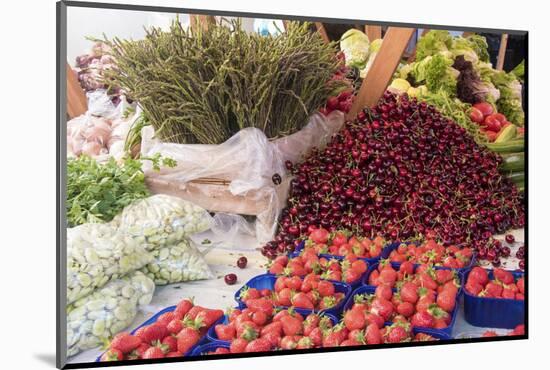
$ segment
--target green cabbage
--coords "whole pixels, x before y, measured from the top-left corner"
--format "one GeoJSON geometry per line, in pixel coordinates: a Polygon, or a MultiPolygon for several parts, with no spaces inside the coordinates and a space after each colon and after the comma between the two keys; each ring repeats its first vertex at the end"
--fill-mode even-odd
{"type": "Polygon", "coordinates": [[[351,67],[356,67],[362,70],[365,66],[369,55],[370,42],[366,34],[357,29],[350,29],[341,36],[340,43],[340,49],[344,52],[346,64],[351,67]]]}

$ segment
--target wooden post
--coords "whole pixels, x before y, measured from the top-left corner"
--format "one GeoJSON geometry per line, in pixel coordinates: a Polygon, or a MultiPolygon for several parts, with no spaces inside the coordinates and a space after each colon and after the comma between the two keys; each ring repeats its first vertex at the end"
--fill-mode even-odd
{"type": "Polygon", "coordinates": [[[287,20],[282,20],[284,28],[284,31],[287,31],[289,25],[289,21],[287,20]]]}
{"type": "Polygon", "coordinates": [[[377,39],[383,38],[382,37],[382,27],[380,26],[365,25],[364,30],[365,33],[368,37],[371,42],[377,39]]]}
{"type": "Polygon", "coordinates": [[[208,15],[190,15],[190,26],[192,29],[196,29],[198,27],[202,27],[204,30],[208,29],[208,25],[211,24],[215,24],[216,21],[214,16],[208,15]]]}
{"type": "Polygon", "coordinates": [[[508,38],[508,34],[504,33],[501,36],[501,38],[498,55],[497,57],[496,70],[503,70],[504,63],[506,55],[507,44],[508,38]]]}
{"type": "Polygon", "coordinates": [[[349,120],[355,118],[359,111],[365,107],[370,107],[375,106],[385,91],[414,32],[415,28],[402,28],[390,27],[385,35],[380,49],[373,63],[364,80],[351,108],[346,117],[349,120]]]}
{"type": "Polygon", "coordinates": [[[317,30],[320,34],[325,43],[329,43],[330,41],[328,35],[324,26],[321,22],[315,22],[315,27],[316,25],[317,30]]]}
{"type": "Polygon", "coordinates": [[[77,76],[75,72],[68,63],[66,63],[67,85],[67,113],[70,119],[77,117],[83,114],[87,111],[87,99],[84,91],[80,85],[77,76]]]}

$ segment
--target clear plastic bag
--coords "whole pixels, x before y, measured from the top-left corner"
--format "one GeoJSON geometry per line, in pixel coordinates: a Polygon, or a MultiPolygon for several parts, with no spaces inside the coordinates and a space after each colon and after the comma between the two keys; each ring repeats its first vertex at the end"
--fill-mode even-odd
{"type": "Polygon", "coordinates": [[[141,268],[153,260],[153,256],[149,253],[133,238],[120,232],[114,224],[84,224],[67,230],[67,303],[69,304],[91,293],[95,290],[104,286],[109,282],[141,268]]]}
{"type": "Polygon", "coordinates": [[[147,250],[151,251],[176,244],[192,234],[203,232],[211,226],[212,218],[204,209],[182,199],[166,195],[159,194],[135,202],[124,208],[123,212],[113,220],[118,225],[119,229],[147,250]]]}
{"type": "Polygon", "coordinates": [[[194,244],[189,240],[185,238],[176,244],[151,251],[155,259],[140,270],[154,281],[156,285],[163,285],[189,281],[208,279],[214,277],[203,256],[194,244]]]}
{"type": "MultiPolygon", "coordinates": [[[[245,128],[223,143],[218,145],[162,143],[154,138],[154,131],[152,127],[145,127],[142,131],[141,153],[145,156],[151,156],[157,153],[177,160],[177,166],[173,168],[163,168],[160,172],[153,171],[150,165],[144,164],[144,172],[148,178],[165,181],[192,188],[196,192],[203,192],[202,203],[197,203],[207,209],[221,212],[217,198],[219,194],[215,194],[206,186],[202,187],[189,181],[207,178],[214,178],[229,181],[228,189],[232,195],[246,197],[249,203],[267,204],[261,211],[255,214],[258,219],[255,226],[256,237],[260,242],[271,239],[276,229],[276,224],[280,211],[285,203],[290,180],[285,167],[285,160],[296,162],[309,153],[313,147],[322,147],[330,140],[331,136],[341,128],[344,122],[344,114],[336,110],[328,116],[317,114],[311,117],[309,123],[299,132],[279,139],[269,140],[262,131],[256,128],[245,128]],[[272,177],[277,174],[281,177],[281,184],[275,184],[272,177]]],[[[223,209],[225,213],[234,212],[239,214],[238,205],[232,204],[230,209],[223,209]]]]}
{"type": "Polygon", "coordinates": [[[96,90],[91,92],[87,93],[88,103],[88,111],[84,114],[73,119],[67,123],[67,152],[68,156],[79,156],[83,154],[89,155],[99,161],[107,160],[111,155],[119,161],[124,155],[124,143],[128,134],[129,129],[142,112],[138,108],[133,114],[126,116],[124,114],[127,108],[131,106],[123,96],[121,102],[115,107],[105,90],[96,90]]]}
{"type": "Polygon", "coordinates": [[[67,307],[67,356],[72,356],[82,351],[100,346],[107,340],[126,328],[132,323],[137,313],[138,306],[143,306],[150,303],[154,292],[155,286],[154,282],[141,272],[135,271],[131,275],[110,282],[106,285],[87,296],[78,300],[67,307]]]}

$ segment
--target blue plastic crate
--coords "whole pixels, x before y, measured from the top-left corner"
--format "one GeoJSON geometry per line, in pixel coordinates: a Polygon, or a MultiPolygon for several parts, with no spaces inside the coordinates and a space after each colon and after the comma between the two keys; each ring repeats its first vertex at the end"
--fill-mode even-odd
{"type": "MultiPolygon", "coordinates": [[[[219,324],[226,324],[230,321],[227,315],[223,315],[225,316],[220,319],[207,331],[207,339],[211,341],[215,341],[225,343],[229,342],[221,340],[217,337],[215,330],[215,326],[219,324]]],[[[299,308],[293,308],[296,312],[301,314],[304,318],[308,316],[312,311],[299,308]]],[[[338,319],[334,315],[327,313],[322,313],[322,315],[329,317],[329,318],[335,326],[338,322],[338,319]]]]}
{"type": "MultiPolygon", "coordinates": [[[[246,287],[253,288],[260,290],[265,289],[274,290],[274,285],[277,277],[271,274],[263,274],[254,277],[236,292],[234,297],[240,308],[246,307],[246,304],[239,298],[242,290],[246,287]]],[[[344,293],[344,297],[342,301],[335,306],[329,309],[319,311],[319,313],[327,313],[336,316],[340,314],[345,303],[352,291],[350,285],[340,282],[333,282],[336,292],[340,292],[344,293]]],[[[305,310],[309,312],[314,312],[311,310],[305,310]]],[[[285,309],[289,307],[281,307],[285,309]]]]}
{"type": "MultiPolygon", "coordinates": [[[[457,295],[455,307],[451,313],[451,320],[450,325],[443,329],[428,328],[420,327],[412,327],[424,330],[430,330],[436,332],[440,332],[444,333],[448,336],[450,336],[452,332],[458,313],[459,305],[459,301],[460,291],[457,295]]],[[[354,302],[354,296],[361,294],[374,294],[377,287],[369,286],[362,286],[353,291],[353,292],[348,299],[345,304],[342,312],[349,310],[353,306],[354,302]]],[[[386,322],[386,325],[391,325],[393,322],[386,322]]],[[[393,291],[395,292],[397,291],[394,287],[393,291]]]]}
{"type": "Polygon", "coordinates": [[[202,356],[214,351],[219,348],[225,348],[229,349],[231,345],[227,342],[221,341],[215,341],[197,346],[193,350],[189,355],[190,356],[202,356]]]}
{"type": "MultiPolygon", "coordinates": [[[[156,322],[158,318],[158,317],[165,313],[174,311],[176,308],[176,306],[169,306],[159,311],[147,320],[131,331],[130,334],[134,335],[139,329],[145,326],[150,325],[156,322]]],[[[207,341],[206,335],[204,335],[199,342],[188,351],[184,356],[189,356],[194,349],[202,344],[206,343],[207,341]]],[[[101,357],[103,353],[101,355],[97,357],[96,362],[101,362],[101,357]]]]}
{"type": "MultiPolygon", "coordinates": [[[[518,300],[499,298],[489,298],[473,296],[464,289],[464,310],[465,320],[473,326],[512,329],[519,325],[524,323],[525,313],[525,305],[523,300],[518,300]]],[[[511,271],[516,281],[521,277],[525,277],[523,272],[511,271]]],[[[493,279],[493,274],[492,270],[488,270],[489,279],[493,279]]],[[[465,282],[467,279],[469,273],[465,275],[465,282]]]]}
{"type": "MultiPolygon", "coordinates": [[[[402,242],[395,242],[384,248],[381,254],[380,259],[385,259],[389,258],[391,252],[397,249],[402,242]]],[[[471,259],[470,263],[466,267],[457,269],[450,268],[442,266],[433,266],[436,267],[446,269],[450,269],[455,270],[463,274],[467,272],[475,265],[476,257],[475,252],[474,252],[471,259]]],[[[399,268],[402,263],[395,262],[391,262],[392,266],[399,268]]],[[[420,265],[419,263],[415,263],[415,265],[420,265]]],[[[418,243],[413,243],[416,244],[418,243]]]]}

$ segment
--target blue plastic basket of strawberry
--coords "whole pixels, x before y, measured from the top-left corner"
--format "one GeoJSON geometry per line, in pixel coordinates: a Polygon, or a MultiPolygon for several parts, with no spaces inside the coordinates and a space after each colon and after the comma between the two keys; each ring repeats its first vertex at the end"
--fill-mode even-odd
{"type": "MultiPolygon", "coordinates": [[[[391,253],[399,247],[403,242],[398,241],[392,243],[383,249],[379,259],[381,260],[389,258],[391,253]]],[[[463,274],[467,272],[475,265],[476,257],[475,252],[474,252],[470,261],[468,265],[462,268],[453,268],[442,266],[433,266],[435,267],[455,270],[463,274]]],[[[393,267],[399,268],[401,264],[400,262],[390,262],[393,267]]],[[[416,242],[414,243],[408,243],[418,245],[420,244],[416,242]]],[[[415,265],[420,265],[420,263],[415,263],[415,265]]]]}
{"type": "MultiPolygon", "coordinates": [[[[207,331],[207,340],[215,342],[213,341],[219,342],[228,343],[230,342],[219,339],[216,333],[215,329],[216,325],[221,324],[229,324],[229,317],[226,315],[220,319],[207,331]]],[[[293,310],[301,315],[306,318],[312,311],[299,308],[293,308],[293,310]]],[[[338,319],[334,315],[327,313],[322,313],[321,315],[328,317],[335,326],[338,322],[338,319]]]]}
{"type": "MultiPolygon", "coordinates": [[[[172,312],[176,309],[176,306],[170,306],[161,310],[156,313],[129,333],[133,335],[141,328],[155,323],[161,315],[165,313],[172,312]]],[[[198,343],[194,346],[186,353],[182,356],[187,356],[191,355],[192,351],[199,346],[204,343],[209,342],[205,333],[198,343]]],[[[101,362],[102,353],[98,358],[97,356],[96,362],[101,362]]]]}
{"type": "MultiPolygon", "coordinates": [[[[266,289],[274,291],[274,287],[277,276],[270,274],[262,274],[252,278],[235,293],[234,297],[239,306],[240,309],[247,307],[246,305],[240,297],[243,290],[247,288],[254,288],[258,290],[266,289]]],[[[309,312],[327,313],[338,317],[345,303],[352,291],[351,285],[340,282],[331,282],[334,286],[335,293],[336,292],[345,294],[342,300],[331,308],[322,310],[305,310],[309,312]]],[[[277,308],[289,308],[289,306],[274,306],[277,308]]]]}
{"type": "MultiPolygon", "coordinates": [[[[512,329],[519,325],[524,323],[525,311],[525,305],[523,300],[510,299],[504,298],[480,297],[472,295],[464,288],[464,314],[465,320],[473,326],[512,329]]],[[[514,277],[515,283],[519,278],[524,277],[524,272],[513,271],[509,271],[514,277]]],[[[490,280],[494,279],[493,270],[486,270],[490,280]]],[[[465,275],[464,281],[466,282],[471,271],[465,275]]]]}
{"type": "MultiPolygon", "coordinates": [[[[431,266],[435,270],[448,270],[455,271],[459,278],[460,283],[460,287],[458,292],[457,299],[462,295],[465,280],[464,279],[464,273],[460,271],[454,269],[450,269],[446,267],[436,266],[431,266]]],[[[370,285],[369,281],[370,277],[374,270],[378,269],[380,263],[377,263],[370,266],[366,272],[362,280],[362,286],[367,286],[371,287],[376,288],[376,286],[370,285]]],[[[399,271],[401,264],[397,265],[391,264],[392,268],[396,271],[399,271]]],[[[414,272],[416,272],[417,268],[422,265],[418,264],[414,264],[414,272]]]]}
{"type": "MultiPolygon", "coordinates": [[[[369,266],[379,261],[385,253],[386,249],[390,248],[394,243],[392,243],[387,245],[382,249],[381,253],[378,257],[372,258],[358,257],[358,259],[364,260],[369,266]]],[[[295,251],[287,255],[291,258],[298,256],[301,254],[305,247],[305,241],[302,241],[295,250],[295,251]]],[[[344,260],[346,256],[325,253],[321,253],[319,256],[330,260],[331,259],[344,260]]],[[[389,255],[390,251],[385,254],[389,255]]]]}
{"type": "MultiPolygon", "coordinates": [[[[427,327],[413,326],[413,328],[423,329],[421,330],[427,329],[431,330],[435,332],[440,332],[444,333],[448,336],[452,336],[452,331],[455,324],[458,313],[459,305],[459,292],[457,295],[454,308],[450,314],[451,318],[449,325],[445,328],[441,328],[439,329],[427,327]]],[[[370,286],[361,286],[354,291],[350,296],[346,302],[343,308],[343,312],[345,312],[350,309],[351,309],[354,303],[354,297],[361,294],[366,294],[370,295],[375,293],[376,287],[370,286]]],[[[393,323],[391,321],[387,321],[384,325],[390,325],[393,323]]],[[[392,290],[395,294],[398,290],[393,288],[392,290]]]]}
{"type": "Polygon", "coordinates": [[[215,341],[197,346],[193,349],[189,355],[190,356],[198,356],[211,355],[219,348],[224,348],[228,350],[229,350],[230,346],[229,342],[219,341],[215,341]]]}

